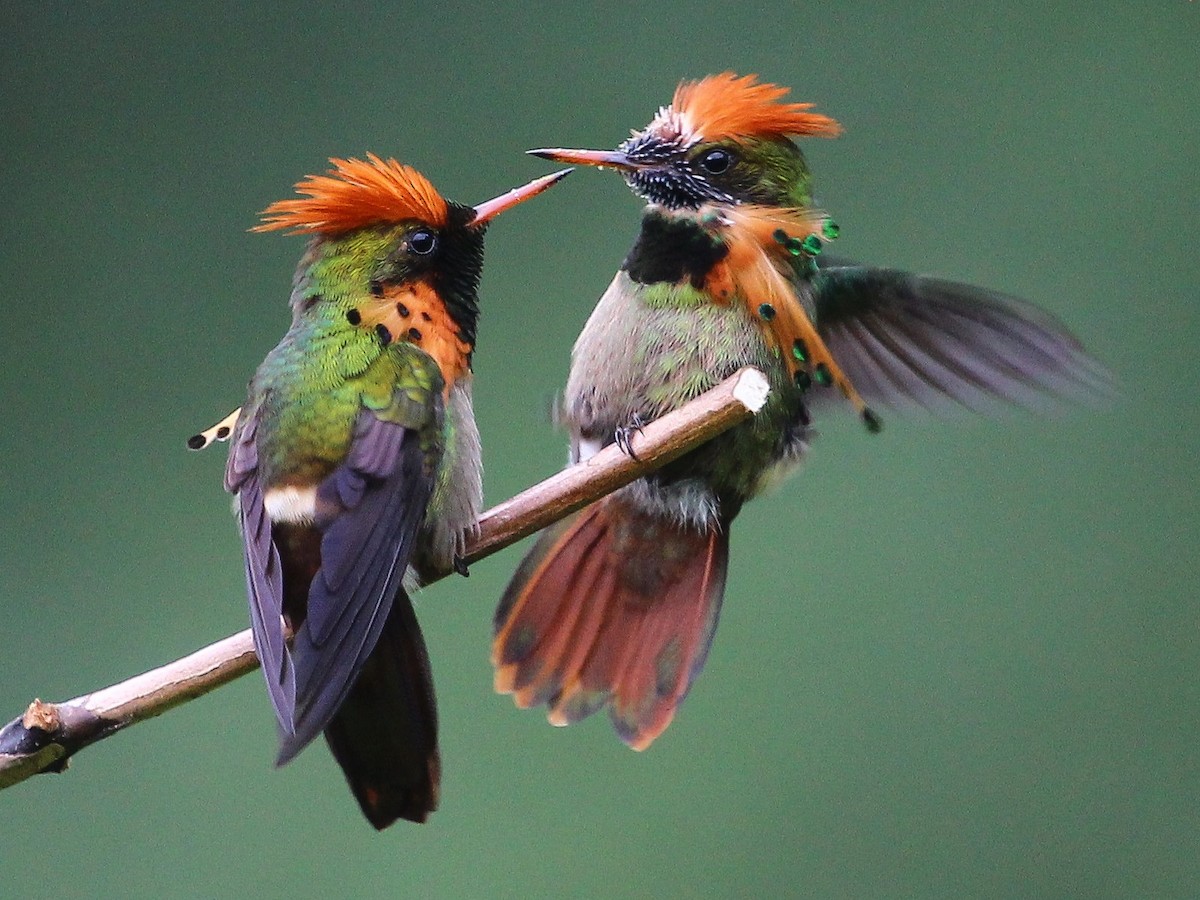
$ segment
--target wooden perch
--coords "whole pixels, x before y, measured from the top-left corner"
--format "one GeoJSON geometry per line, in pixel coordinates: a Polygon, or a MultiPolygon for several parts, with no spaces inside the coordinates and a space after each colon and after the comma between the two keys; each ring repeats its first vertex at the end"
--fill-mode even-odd
{"type": "MultiPolygon", "coordinates": [[[[631,456],[612,444],[587,461],[568,468],[482,514],[476,535],[468,542],[465,563],[473,563],[500,550],[667,463],[755,414],[767,400],[768,384],[761,372],[747,368],[738,372],[696,400],[635,432],[630,439],[631,456]]],[[[249,629],[206,647],[186,657],[104,689],[57,704],[34,700],[23,715],[0,728],[0,790],[41,772],[62,772],[74,753],[133,724],[149,719],[233,680],[259,666],[249,629]]],[[[432,583],[450,573],[428,574],[424,583],[432,583]]]]}

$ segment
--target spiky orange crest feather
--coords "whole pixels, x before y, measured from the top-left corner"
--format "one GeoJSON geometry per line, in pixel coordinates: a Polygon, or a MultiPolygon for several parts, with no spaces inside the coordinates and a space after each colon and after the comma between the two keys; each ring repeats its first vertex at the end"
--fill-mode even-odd
{"type": "Polygon", "coordinates": [[[434,227],[445,226],[449,206],[429,181],[417,170],[391,159],[384,160],[372,153],[367,153],[367,160],[331,158],[332,167],[326,175],[310,175],[294,187],[304,197],[274,202],[262,212],[263,223],[250,230],[256,232],[289,229],[294,233],[334,236],[366,226],[391,224],[410,219],[420,220],[434,227]]]}
{"type": "Polygon", "coordinates": [[[681,132],[692,138],[719,139],[726,137],[765,137],[794,135],[833,137],[841,133],[841,125],[828,116],[809,112],[813,103],[779,103],[779,99],[790,93],[788,88],[769,83],[759,83],[757,74],[738,77],[734,72],[724,72],[695,81],[682,81],[677,89],[670,109],[678,119],[681,132]]]}

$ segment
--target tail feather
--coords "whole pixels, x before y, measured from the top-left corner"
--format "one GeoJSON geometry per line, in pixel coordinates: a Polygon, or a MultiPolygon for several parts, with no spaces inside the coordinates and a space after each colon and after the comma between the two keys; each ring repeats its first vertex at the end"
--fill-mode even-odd
{"type": "Polygon", "coordinates": [[[399,818],[421,823],[437,808],[440,783],[440,759],[437,741],[437,717],[431,671],[424,641],[408,595],[400,590],[378,641],[342,706],[325,730],[325,737],[367,819],[378,829],[384,829],[399,818]]]}
{"type": "MultiPolygon", "coordinates": [[[[586,636],[597,624],[595,620],[602,611],[598,605],[574,603],[564,592],[537,609],[527,609],[521,621],[522,641],[528,643],[528,651],[522,659],[507,668],[511,672],[505,692],[512,692],[517,706],[526,708],[548,702],[562,687],[552,672],[545,672],[545,661],[560,659],[571,654],[587,651],[586,636]]],[[[606,561],[599,533],[572,535],[569,528],[563,543],[562,560],[555,563],[571,567],[576,572],[581,590],[593,593],[602,588],[600,581],[604,578],[606,561]]],[[[577,521],[572,526],[587,525],[586,520],[577,521]]],[[[498,672],[497,685],[499,690],[501,680],[498,672]]],[[[540,579],[541,572],[533,576],[540,579]]]]}
{"type": "MultiPolygon", "coordinates": [[[[630,641],[634,649],[617,672],[611,718],[622,739],[640,750],[666,728],[678,703],[685,697],[692,681],[706,659],[715,625],[715,606],[706,602],[679,608],[680,618],[645,615],[638,639],[630,641]]],[[[718,579],[723,592],[726,556],[715,549],[721,533],[709,532],[698,554],[699,564],[685,569],[676,590],[680,596],[707,597],[718,579]]]]}
{"type": "MultiPolygon", "coordinates": [[[[581,719],[603,707],[611,695],[611,683],[599,678],[586,678],[583,674],[591,659],[603,653],[608,643],[601,638],[606,629],[607,605],[602,601],[585,601],[571,604],[582,613],[576,628],[571,632],[558,666],[561,675],[554,684],[554,689],[544,701],[549,705],[548,719],[555,725],[565,725],[581,719]],[[589,688],[585,685],[602,685],[607,687],[589,688]],[[567,709],[574,709],[573,714],[568,715],[567,709]]],[[[592,585],[590,596],[595,598],[612,597],[618,590],[616,570],[608,563],[607,554],[595,553],[595,562],[602,567],[592,585]]],[[[567,630],[562,629],[565,638],[567,630]]]]}
{"type": "MultiPolygon", "coordinates": [[[[530,658],[535,647],[538,631],[532,626],[517,627],[517,621],[512,615],[520,593],[512,588],[516,583],[540,579],[542,564],[546,555],[545,550],[561,542],[581,553],[584,546],[573,541],[574,533],[582,523],[583,515],[577,514],[563,519],[543,531],[533,550],[523,559],[494,614],[493,627],[495,641],[493,649],[493,663],[496,668],[495,687],[498,693],[512,693],[520,664],[530,658]]],[[[550,613],[558,612],[556,607],[550,613]]]]}
{"type": "Polygon", "coordinates": [[[645,749],[667,727],[705,660],[716,625],[724,588],[728,551],[727,529],[715,527],[702,533],[609,498],[584,510],[544,533],[513,578],[496,614],[493,653],[498,693],[512,693],[518,706],[549,705],[548,720],[559,725],[574,723],[609,704],[612,723],[623,740],[636,749],[645,749]]]}

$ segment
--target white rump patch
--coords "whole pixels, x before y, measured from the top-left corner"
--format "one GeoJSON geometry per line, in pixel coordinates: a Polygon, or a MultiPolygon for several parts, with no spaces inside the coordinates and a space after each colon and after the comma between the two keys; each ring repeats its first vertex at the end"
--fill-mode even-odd
{"type": "Polygon", "coordinates": [[[264,506],[271,521],[305,524],[310,524],[315,520],[316,498],[316,486],[298,487],[291,485],[267,491],[264,496],[264,506]]]}

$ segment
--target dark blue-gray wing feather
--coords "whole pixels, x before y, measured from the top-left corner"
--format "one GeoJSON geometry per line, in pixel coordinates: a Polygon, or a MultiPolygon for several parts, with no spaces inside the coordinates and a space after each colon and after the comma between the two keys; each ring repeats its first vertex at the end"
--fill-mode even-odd
{"type": "Polygon", "coordinates": [[[310,586],[306,619],[294,636],[292,650],[295,667],[295,710],[292,733],[283,732],[278,762],[283,765],[325,728],[350,690],[379,637],[401,583],[424,518],[433,487],[433,466],[417,432],[399,424],[378,419],[370,410],[360,412],[351,451],[345,462],[318,486],[319,527],[321,531],[321,565],[310,586]]]}
{"type": "Polygon", "coordinates": [[[296,693],[295,671],[286,645],[282,622],[283,587],[281,562],[278,550],[272,539],[271,525],[264,506],[262,486],[257,476],[258,458],[256,445],[257,410],[246,410],[243,414],[246,418],[239,426],[226,468],[225,489],[237,494],[238,517],[244,546],[244,563],[254,644],[266,682],[270,699],[283,732],[291,732],[296,693]]]}
{"type": "Polygon", "coordinates": [[[817,328],[835,359],[868,403],[899,408],[923,408],[940,413],[954,409],[955,404],[979,412],[995,412],[1003,402],[1038,410],[1053,405],[1055,400],[1094,401],[1111,396],[1111,384],[1105,368],[1089,356],[1077,339],[1057,319],[1021,300],[968,285],[899,271],[851,265],[824,266],[814,278],[817,328]]]}

